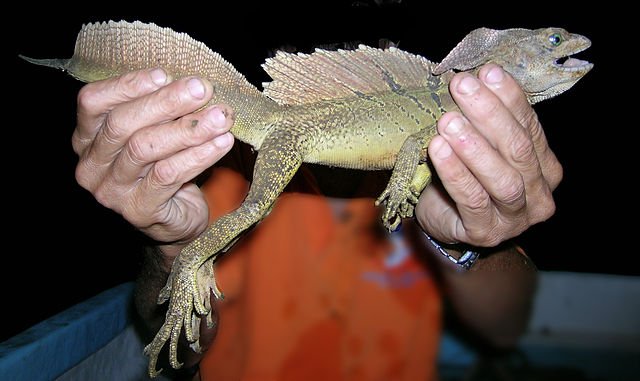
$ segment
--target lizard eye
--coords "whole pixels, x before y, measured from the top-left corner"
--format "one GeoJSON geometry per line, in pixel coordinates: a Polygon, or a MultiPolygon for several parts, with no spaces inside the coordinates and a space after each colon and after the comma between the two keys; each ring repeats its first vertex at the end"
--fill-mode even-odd
{"type": "Polygon", "coordinates": [[[558,33],[552,33],[548,38],[549,42],[554,46],[559,46],[562,42],[562,36],[558,33]]]}

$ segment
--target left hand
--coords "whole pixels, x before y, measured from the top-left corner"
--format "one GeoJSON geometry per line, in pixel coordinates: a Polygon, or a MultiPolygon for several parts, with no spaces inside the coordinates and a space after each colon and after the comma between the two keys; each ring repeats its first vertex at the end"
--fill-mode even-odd
{"type": "Polygon", "coordinates": [[[481,68],[477,77],[468,73],[458,73],[450,83],[450,92],[462,112],[449,112],[442,116],[438,123],[439,134],[430,143],[428,150],[430,159],[437,172],[443,186],[429,186],[423,191],[416,209],[416,216],[423,229],[435,238],[443,242],[462,242],[476,246],[491,247],[520,234],[531,226],[547,219],[555,213],[555,207],[552,192],[562,180],[562,168],[548,144],[536,114],[529,104],[524,93],[511,76],[496,65],[490,64],[481,68]]]}

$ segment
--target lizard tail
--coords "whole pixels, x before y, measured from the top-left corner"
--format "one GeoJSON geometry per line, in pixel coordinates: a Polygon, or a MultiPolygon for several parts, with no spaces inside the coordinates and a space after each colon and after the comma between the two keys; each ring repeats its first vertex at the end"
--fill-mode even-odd
{"type": "Polygon", "coordinates": [[[57,69],[66,70],[65,68],[69,60],[65,59],[36,59],[28,57],[23,55],[19,55],[19,57],[26,61],[31,63],[37,65],[55,68],[57,69]]]}
{"type": "Polygon", "coordinates": [[[69,59],[36,59],[20,56],[31,63],[62,69],[81,81],[90,82],[114,77],[131,71],[161,67],[174,79],[190,76],[199,76],[205,78],[213,84],[214,96],[210,103],[226,103],[234,109],[236,118],[233,132],[239,139],[251,144],[262,135],[259,130],[266,124],[270,114],[280,106],[265,96],[229,63],[202,43],[195,40],[186,34],[152,24],[109,21],[84,25],[78,34],[73,57],[69,59]]]}

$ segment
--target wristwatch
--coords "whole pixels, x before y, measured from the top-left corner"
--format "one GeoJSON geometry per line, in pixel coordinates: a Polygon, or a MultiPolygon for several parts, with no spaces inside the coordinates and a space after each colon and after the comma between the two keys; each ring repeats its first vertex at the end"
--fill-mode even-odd
{"type": "Polygon", "coordinates": [[[469,249],[465,249],[460,257],[456,258],[449,253],[444,247],[425,232],[423,231],[424,235],[433,247],[443,256],[455,265],[461,270],[465,271],[470,269],[479,257],[481,253],[469,249]]]}

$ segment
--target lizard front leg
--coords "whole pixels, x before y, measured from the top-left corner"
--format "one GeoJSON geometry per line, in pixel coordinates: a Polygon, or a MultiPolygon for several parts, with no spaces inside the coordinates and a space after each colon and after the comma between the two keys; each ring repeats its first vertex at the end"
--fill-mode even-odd
{"type": "Polygon", "coordinates": [[[383,225],[390,231],[394,231],[400,225],[402,218],[408,218],[413,216],[415,206],[422,191],[431,181],[431,172],[426,162],[426,149],[435,131],[435,127],[423,129],[407,138],[398,154],[391,177],[385,189],[375,202],[376,207],[385,203],[382,219],[383,225]]]}
{"type": "Polygon", "coordinates": [[[158,303],[162,303],[169,299],[169,305],[164,323],[150,344],[146,346],[145,352],[150,358],[148,371],[150,376],[154,377],[160,372],[156,370],[158,356],[165,343],[169,341],[170,365],[176,369],[182,366],[177,357],[178,340],[184,326],[186,337],[194,350],[200,350],[198,343],[199,335],[198,327],[202,316],[206,315],[208,323],[212,324],[210,299],[212,291],[218,298],[223,296],[216,286],[213,274],[213,264],[219,253],[228,249],[241,233],[260,221],[269,211],[273,204],[295,173],[302,162],[301,155],[297,146],[292,143],[289,136],[277,136],[272,139],[265,139],[257,158],[252,182],[248,195],[239,208],[221,217],[209,226],[203,234],[184,248],[176,259],[166,285],[159,295],[158,303]]]}

